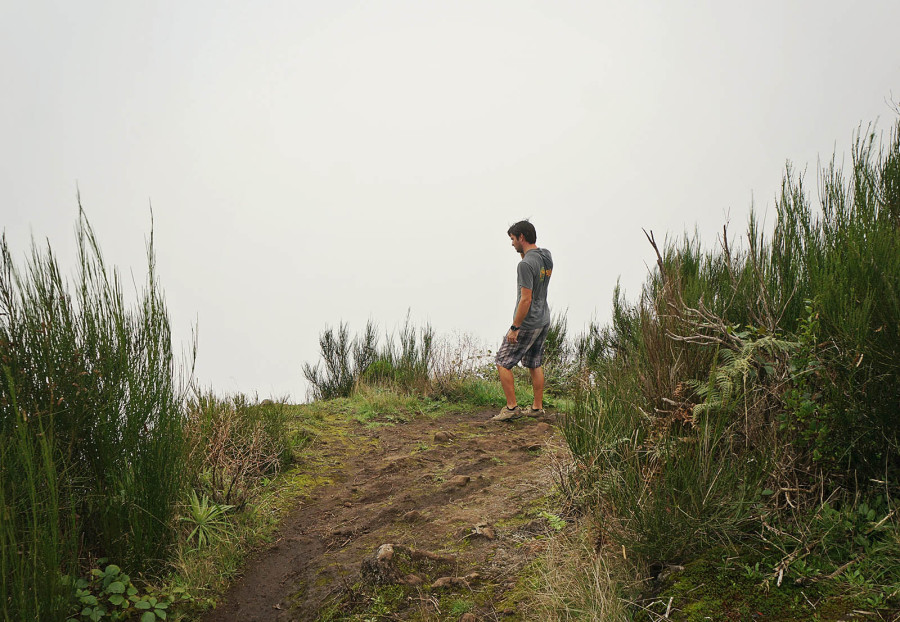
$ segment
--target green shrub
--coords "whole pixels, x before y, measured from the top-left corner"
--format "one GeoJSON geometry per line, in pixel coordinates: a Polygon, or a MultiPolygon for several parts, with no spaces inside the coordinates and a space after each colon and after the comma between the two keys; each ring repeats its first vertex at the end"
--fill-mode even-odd
{"type": "Polygon", "coordinates": [[[749,222],[746,248],[735,247],[725,228],[718,249],[703,251],[696,235],[658,247],[651,233],[647,235],[659,258],[636,303],[626,303],[616,287],[610,326],[592,326],[574,341],[580,399],[563,427],[577,464],[574,477],[591,495],[610,535],[650,559],[675,559],[693,547],[758,535],[763,517],[796,531],[812,530],[809,516],[825,497],[854,510],[877,490],[896,495],[900,464],[900,430],[896,423],[900,362],[900,126],[895,125],[885,146],[877,150],[873,132],[857,138],[849,174],[829,165],[819,180],[821,210],[812,208],[802,180],[788,167],[777,206],[774,230],[767,236],[753,214],[749,222]]]}
{"type": "Polygon", "coordinates": [[[79,251],[78,274],[70,287],[49,247],[42,252],[36,244],[24,269],[17,268],[4,238],[0,246],[0,360],[4,379],[0,386],[0,445],[4,465],[0,477],[0,513],[5,517],[0,528],[0,561],[3,617],[15,619],[51,619],[58,613],[58,573],[73,573],[75,541],[84,556],[108,556],[149,571],[159,567],[173,538],[173,513],[184,488],[184,452],[180,385],[173,358],[169,321],[163,297],[156,280],[152,238],[148,247],[149,277],[137,305],[128,306],[118,274],[108,271],[91,228],[82,212],[76,232],[79,251]]]}
{"type": "Polygon", "coordinates": [[[324,400],[350,396],[360,377],[376,358],[377,332],[373,322],[367,323],[365,332],[351,341],[349,335],[349,327],[341,321],[336,333],[332,328],[326,328],[320,336],[319,341],[324,367],[320,368],[319,362],[314,367],[308,363],[303,363],[303,373],[309,384],[310,397],[314,400],[324,400]]]}
{"type": "Polygon", "coordinates": [[[341,323],[336,333],[332,328],[326,328],[320,336],[319,342],[323,366],[304,363],[302,372],[309,383],[309,396],[314,400],[326,400],[341,397],[349,397],[361,382],[373,384],[387,384],[402,390],[428,393],[434,357],[434,332],[429,324],[417,331],[408,316],[396,335],[387,334],[384,346],[379,348],[376,325],[369,321],[363,333],[351,339],[348,325],[341,323]]]}
{"type": "Polygon", "coordinates": [[[694,547],[726,541],[741,533],[753,516],[753,508],[766,474],[763,456],[738,450],[735,445],[739,439],[725,416],[709,416],[693,425],[689,416],[655,420],[632,404],[639,383],[633,380],[630,387],[612,384],[582,397],[564,420],[563,431],[576,459],[578,484],[596,491],[598,507],[593,508],[603,519],[605,533],[619,544],[651,561],[673,562],[683,559],[694,547]]]}

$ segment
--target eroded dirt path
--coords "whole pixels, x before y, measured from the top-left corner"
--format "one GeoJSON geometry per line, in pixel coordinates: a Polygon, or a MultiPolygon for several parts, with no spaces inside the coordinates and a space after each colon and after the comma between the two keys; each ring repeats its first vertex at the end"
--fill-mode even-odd
{"type": "Polygon", "coordinates": [[[375,619],[466,620],[528,619],[518,602],[517,576],[541,550],[544,536],[553,529],[553,518],[539,512],[554,486],[554,463],[565,454],[564,442],[550,414],[541,421],[529,418],[504,424],[487,422],[494,411],[418,418],[409,423],[373,428],[349,421],[350,437],[320,441],[331,467],[318,467],[331,482],[314,490],[286,519],[273,545],[257,554],[214,611],[208,612],[204,621],[292,621],[353,619],[366,613],[375,619]]]}

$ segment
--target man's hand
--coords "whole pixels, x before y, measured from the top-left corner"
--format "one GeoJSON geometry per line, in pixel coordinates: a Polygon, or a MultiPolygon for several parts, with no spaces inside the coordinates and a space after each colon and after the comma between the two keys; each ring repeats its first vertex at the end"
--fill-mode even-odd
{"type": "Polygon", "coordinates": [[[518,335],[519,331],[510,329],[507,334],[506,338],[509,343],[513,344],[517,343],[518,339],[518,335]]]}

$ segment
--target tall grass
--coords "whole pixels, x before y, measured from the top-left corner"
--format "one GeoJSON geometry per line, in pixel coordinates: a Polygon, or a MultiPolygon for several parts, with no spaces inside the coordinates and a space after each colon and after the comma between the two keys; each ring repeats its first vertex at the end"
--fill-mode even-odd
{"type": "Polygon", "coordinates": [[[74,514],[71,510],[71,500],[62,496],[54,463],[52,429],[38,422],[29,423],[13,403],[10,410],[16,419],[9,434],[4,434],[0,446],[0,463],[4,472],[0,486],[0,597],[0,609],[4,620],[33,619],[62,619],[68,607],[69,593],[60,573],[73,570],[76,566],[78,541],[74,514]]]}
{"type": "Polygon", "coordinates": [[[697,235],[665,243],[662,248],[647,234],[659,258],[636,303],[628,304],[615,289],[611,325],[592,326],[575,340],[574,358],[579,369],[580,406],[567,416],[563,429],[577,463],[576,478],[592,490],[607,533],[650,560],[675,560],[689,554],[692,548],[753,534],[763,519],[803,521],[801,507],[819,507],[823,498],[853,500],[867,495],[896,496],[900,462],[900,430],[896,423],[900,362],[900,126],[895,125],[881,146],[871,131],[856,138],[849,173],[832,163],[822,170],[818,182],[821,205],[814,209],[802,178],[787,168],[771,234],[751,215],[745,243],[736,247],[725,228],[717,248],[703,250],[697,235]]]}
{"type": "Polygon", "coordinates": [[[159,568],[173,539],[173,511],[184,490],[182,415],[179,377],[173,357],[168,315],[156,277],[152,238],[148,246],[148,278],[136,306],[127,305],[119,274],[107,270],[94,234],[82,211],[77,225],[78,271],[72,284],[64,278],[49,246],[42,251],[35,243],[23,269],[17,266],[4,238],[0,245],[0,361],[5,379],[0,385],[0,443],[4,465],[0,479],[0,514],[4,518],[0,536],[0,580],[4,597],[0,605],[5,619],[59,619],[60,574],[75,574],[75,552],[82,558],[103,557],[146,571],[159,568]]]}
{"type": "Polygon", "coordinates": [[[303,363],[303,373],[309,384],[310,396],[314,400],[324,400],[350,396],[361,375],[374,362],[377,343],[377,329],[372,322],[368,322],[363,335],[350,339],[349,327],[341,321],[336,331],[329,326],[321,334],[319,340],[323,366],[317,363],[313,366],[308,363],[303,363]]]}

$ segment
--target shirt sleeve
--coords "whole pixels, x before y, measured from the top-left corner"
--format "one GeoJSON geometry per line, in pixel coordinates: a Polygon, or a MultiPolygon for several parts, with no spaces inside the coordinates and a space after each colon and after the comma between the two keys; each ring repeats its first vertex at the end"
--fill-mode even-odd
{"type": "Polygon", "coordinates": [[[535,284],[535,275],[531,266],[524,260],[518,264],[517,271],[517,284],[519,287],[523,287],[533,291],[535,284]]]}

